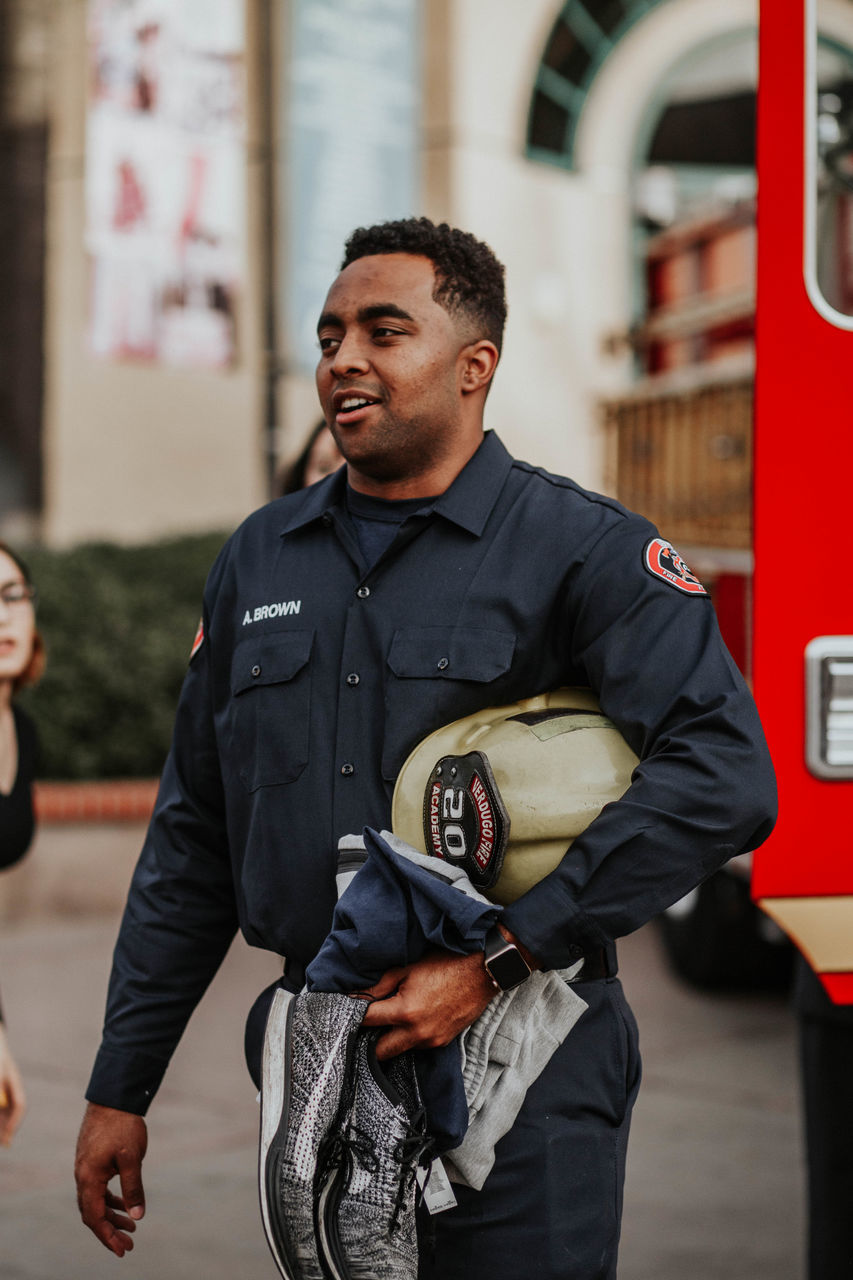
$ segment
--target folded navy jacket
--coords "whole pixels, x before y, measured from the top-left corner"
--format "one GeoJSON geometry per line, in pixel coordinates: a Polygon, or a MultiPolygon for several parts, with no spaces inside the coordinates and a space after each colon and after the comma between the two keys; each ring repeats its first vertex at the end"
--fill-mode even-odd
{"type": "MultiPolygon", "coordinates": [[[[427,870],[399,854],[376,832],[368,827],[363,834],[366,859],[337,902],[331,931],[305,973],[308,990],[348,993],[372,986],[388,969],[413,963],[435,946],[461,955],[483,950],[485,935],[502,909],[456,888],[452,869],[436,859],[436,870],[427,870]]],[[[438,1150],[448,1150],[460,1145],[468,1126],[468,1114],[457,1039],[442,1048],[413,1051],[418,1079],[430,1129],[438,1150]]]]}

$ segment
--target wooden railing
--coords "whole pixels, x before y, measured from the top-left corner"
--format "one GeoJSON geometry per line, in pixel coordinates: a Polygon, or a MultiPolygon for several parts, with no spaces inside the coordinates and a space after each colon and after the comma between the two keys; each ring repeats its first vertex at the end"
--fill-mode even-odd
{"type": "Polygon", "coordinates": [[[665,537],[678,544],[741,549],[751,546],[752,430],[753,379],[750,368],[739,362],[739,368],[724,370],[705,367],[671,376],[648,379],[623,397],[603,402],[603,419],[607,437],[607,489],[629,508],[642,513],[654,522],[665,537]]]}

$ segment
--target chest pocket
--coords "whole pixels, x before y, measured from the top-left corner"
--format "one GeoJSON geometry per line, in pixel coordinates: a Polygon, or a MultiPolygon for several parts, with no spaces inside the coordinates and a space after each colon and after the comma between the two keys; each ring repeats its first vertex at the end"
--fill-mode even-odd
{"type": "Polygon", "coordinates": [[[232,710],[232,744],[241,779],[249,792],[264,786],[294,781],[303,772],[308,760],[311,678],[309,661],[314,638],[314,630],[282,632],[247,638],[238,644],[233,655],[231,673],[232,710]]]}
{"type": "Polygon", "coordinates": [[[512,633],[479,628],[455,627],[400,628],[394,635],[387,659],[385,708],[386,718],[382,766],[383,778],[393,783],[410,750],[430,732],[472,712],[500,702],[515,651],[517,637],[512,633]]]}

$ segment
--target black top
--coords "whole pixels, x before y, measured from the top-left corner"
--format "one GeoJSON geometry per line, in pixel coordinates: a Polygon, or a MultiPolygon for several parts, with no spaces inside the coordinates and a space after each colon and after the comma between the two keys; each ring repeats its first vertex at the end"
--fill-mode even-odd
{"type": "Polygon", "coordinates": [[[360,549],[366,564],[371,567],[378,561],[394,540],[400,527],[411,515],[415,515],[435,502],[435,498],[423,498],[390,500],[363,494],[346,485],[346,507],[356,531],[360,549]]]}
{"type": "Polygon", "coordinates": [[[316,954],[332,923],[338,837],[390,825],[393,784],[409,752],[427,733],[464,715],[566,685],[588,686],[642,761],[624,798],[607,805],[556,870],[505,910],[504,921],[546,967],[560,967],[645,923],[733,855],[758,845],[772,828],[776,799],[772,768],[753,700],[720,637],[713,608],[703,588],[652,525],[616,502],[512,458],[491,432],[448,490],[407,518],[376,563],[368,565],[348,511],[344,470],[252,514],[224,548],[209,577],[204,600],[204,639],[190,662],[154,815],[132,886],[114,958],[104,1038],[88,1091],[89,1100],[131,1111],[145,1111],[188,1019],[240,927],[249,942],[307,964],[316,954]]]}
{"type": "Polygon", "coordinates": [[[18,763],[17,774],[11,791],[8,795],[0,791],[0,868],[9,867],[19,860],[27,850],[32,840],[34,831],[34,820],[32,798],[32,784],[35,766],[36,742],[35,728],[29,717],[17,707],[12,706],[18,743],[18,763]]]}
{"type": "MultiPolygon", "coordinates": [[[[22,857],[31,843],[34,831],[34,819],[32,799],[32,783],[35,769],[36,739],[34,725],[28,716],[16,706],[12,707],[18,746],[18,768],[11,792],[7,794],[0,791],[0,869],[8,868],[22,857]]],[[[4,1021],[0,1007],[0,1024],[4,1021]]]]}

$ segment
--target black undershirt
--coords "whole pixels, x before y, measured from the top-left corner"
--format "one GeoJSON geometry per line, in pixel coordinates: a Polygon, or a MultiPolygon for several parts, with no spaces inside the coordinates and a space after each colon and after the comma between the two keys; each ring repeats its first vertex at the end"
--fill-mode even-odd
{"type": "Polygon", "coordinates": [[[409,516],[427,508],[435,501],[434,497],[389,500],[359,493],[348,485],[346,492],[347,508],[358,538],[359,545],[368,567],[372,567],[392,543],[400,527],[409,516]]]}

